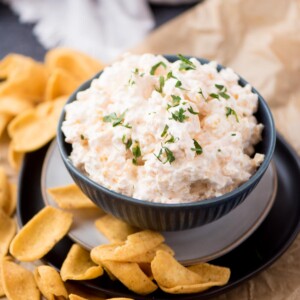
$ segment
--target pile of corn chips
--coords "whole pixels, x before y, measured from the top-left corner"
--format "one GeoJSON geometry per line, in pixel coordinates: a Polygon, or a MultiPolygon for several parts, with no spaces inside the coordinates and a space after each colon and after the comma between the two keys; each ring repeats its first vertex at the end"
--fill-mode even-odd
{"type": "Polygon", "coordinates": [[[22,157],[24,153],[36,150],[44,145],[54,138],[57,126],[57,121],[61,112],[62,108],[70,94],[82,83],[103,69],[103,65],[97,61],[82,53],[73,50],[62,48],[58,48],[47,52],[44,63],[38,62],[28,57],[16,54],[11,54],[5,57],[0,63],[0,138],[7,127],[10,140],[8,160],[14,168],[18,168],[22,157]]]}
{"type": "MultiPolygon", "coordinates": [[[[60,299],[83,300],[104,299],[104,296],[96,296],[70,285],[70,282],[94,279],[101,276],[106,272],[111,280],[118,280],[130,290],[140,295],[146,295],[152,293],[159,288],[167,293],[180,294],[201,292],[213,286],[221,286],[226,284],[230,277],[230,269],[205,263],[184,267],[174,257],[175,253],[164,241],[164,237],[159,233],[134,227],[105,213],[83,194],[75,184],[52,188],[47,191],[56,203],[58,207],[46,206],[37,214],[16,234],[17,229],[13,216],[16,206],[16,186],[10,182],[4,169],[0,167],[0,295],[12,300],[27,299],[40,299],[41,294],[47,299],[60,299]],[[73,211],[79,209],[96,209],[100,214],[95,223],[96,228],[111,242],[88,251],[75,242],[66,256],[59,272],[50,266],[40,265],[31,271],[18,262],[36,262],[45,256],[70,230],[73,220],[73,211]]],[[[55,137],[57,122],[63,106],[71,93],[84,81],[88,79],[103,68],[102,64],[83,54],[73,50],[58,48],[48,52],[43,64],[23,56],[14,54],[6,56],[0,63],[0,135],[4,135],[6,128],[10,138],[8,160],[13,167],[17,169],[25,153],[37,150],[55,137]]],[[[127,298],[111,298],[120,300],[127,298]]]]}

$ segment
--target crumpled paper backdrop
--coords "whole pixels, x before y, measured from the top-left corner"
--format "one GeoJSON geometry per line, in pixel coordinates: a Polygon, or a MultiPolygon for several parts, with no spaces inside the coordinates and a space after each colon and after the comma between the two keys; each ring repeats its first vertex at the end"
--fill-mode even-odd
{"type": "MultiPolygon", "coordinates": [[[[153,53],[174,54],[180,53],[215,60],[226,66],[231,67],[254,86],[262,95],[271,107],[277,128],[300,155],[300,0],[225,0],[207,0],[191,10],[164,25],[154,32],[141,44],[130,52],[139,53],[149,52],[153,53]]],[[[213,299],[218,300],[300,300],[300,235],[286,253],[274,264],[266,270],[231,291],[213,299]]]]}
{"type": "Polygon", "coordinates": [[[215,60],[224,65],[232,68],[254,86],[262,95],[271,107],[275,120],[277,128],[300,154],[300,135],[298,129],[300,129],[300,0],[266,0],[262,1],[256,0],[207,0],[187,12],[164,25],[153,33],[141,44],[130,52],[139,53],[149,52],[153,53],[174,54],[180,53],[215,60]]]}

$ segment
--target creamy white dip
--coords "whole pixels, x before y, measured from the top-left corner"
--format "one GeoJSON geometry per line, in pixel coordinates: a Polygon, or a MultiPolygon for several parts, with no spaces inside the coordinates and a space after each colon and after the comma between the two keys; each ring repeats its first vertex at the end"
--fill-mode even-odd
{"type": "Polygon", "coordinates": [[[194,57],[187,61],[183,58],[173,63],[168,62],[164,57],[150,54],[139,55],[125,55],[121,60],[106,68],[98,79],[93,80],[90,88],[77,94],[77,101],[66,105],[66,119],[63,123],[62,129],[66,137],[66,142],[71,143],[73,148],[70,158],[73,164],[88,175],[91,179],[109,189],[139,199],[164,203],[192,202],[221,195],[232,190],[249,179],[264,159],[262,154],[254,153],[254,145],[261,140],[262,124],[258,124],[254,115],[258,105],[258,96],[251,91],[251,85],[241,87],[238,83],[238,76],[229,68],[217,72],[215,62],[201,65],[194,57]]]}

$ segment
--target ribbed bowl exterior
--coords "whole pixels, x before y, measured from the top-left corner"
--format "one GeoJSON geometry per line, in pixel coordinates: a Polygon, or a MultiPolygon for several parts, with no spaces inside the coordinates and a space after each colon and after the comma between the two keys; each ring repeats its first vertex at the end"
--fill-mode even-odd
{"type": "MultiPolygon", "coordinates": [[[[218,219],[228,213],[237,206],[244,201],[248,194],[253,190],[260,180],[268,167],[274,151],[276,138],[275,127],[271,113],[266,103],[257,91],[253,88],[253,92],[257,93],[259,98],[259,108],[256,116],[259,121],[264,124],[263,139],[256,148],[257,152],[265,154],[265,158],[262,164],[256,172],[248,181],[232,192],[216,198],[199,201],[192,203],[168,204],[154,203],[139,200],[128,197],[109,190],[94,182],[72,165],[69,157],[71,150],[71,146],[65,142],[65,138],[61,130],[61,126],[66,114],[62,113],[59,124],[57,138],[59,149],[65,165],[75,182],[86,195],[97,205],[107,212],[137,227],[161,231],[175,231],[188,229],[200,226],[211,222],[218,219]]],[[[70,98],[68,103],[76,100],[76,96],[77,92],[87,89],[90,85],[92,80],[100,75],[98,73],[96,76],[81,86],[70,98]]],[[[164,56],[171,61],[175,61],[176,56],[164,56]]],[[[239,82],[243,86],[248,83],[242,77],[239,82]]],[[[198,59],[203,63],[207,63],[209,61],[198,59]]],[[[224,68],[219,65],[218,69],[224,68]]]]}

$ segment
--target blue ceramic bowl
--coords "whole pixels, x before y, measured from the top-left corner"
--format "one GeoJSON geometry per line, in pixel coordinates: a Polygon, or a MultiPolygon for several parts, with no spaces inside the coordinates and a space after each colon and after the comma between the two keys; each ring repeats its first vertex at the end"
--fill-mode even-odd
{"type": "MultiPolygon", "coordinates": [[[[73,166],[69,158],[72,149],[71,145],[65,142],[65,137],[61,129],[62,123],[65,118],[65,111],[63,111],[59,121],[57,137],[60,152],[65,165],[75,182],[88,197],[97,205],[107,212],[137,227],[151,229],[161,231],[175,231],[188,229],[203,225],[218,219],[226,214],[240,204],[259,182],[266,170],[270,162],[275,148],[276,136],[275,128],[271,112],[262,96],[253,88],[252,91],[258,95],[259,103],[258,111],[255,115],[258,121],[264,124],[264,128],[262,136],[262,140],[256,147],[256,152],[263,153],[265,158],[262,164],[249,180],[231,192],[218,197],[191,203],[166,204],[149,202],[132,198],[118,193],[99,185],[73,166]]],[[[91,81],[102,73],[100,73],[79,87],[71,96],[67,103],[75,101],[77,93],[90,87],[91,81]]],[[[178,59],[176,56],[167,55],[166,58],[172,62],[178,59]]],[[[239,84],[244,86],[248,83],[240,77],[239,84]]],[[[209,63],[204,59],[198,59],[202,64],[209,63]]],[[[218,70],[224,69],[224,66],[218,65],[218,70]]]]}

